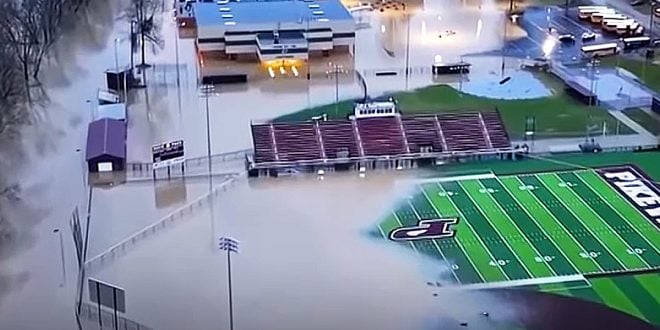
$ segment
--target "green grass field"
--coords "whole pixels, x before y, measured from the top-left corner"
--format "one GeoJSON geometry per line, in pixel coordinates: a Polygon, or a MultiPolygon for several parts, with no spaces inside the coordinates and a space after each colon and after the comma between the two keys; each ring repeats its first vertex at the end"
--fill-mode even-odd
{"type": "Polygon", "coordinates": [[[601,63],[605,66],[609,66],[613,67],[617,66],[626,70],[634,74],[646,85],[655,92],[660,92],[660,65],[648,62],[641,58],[632,58],[617,56],[619,57],[611,57],[603,59],[601,63]]]}
{"type": "MultiPolygon", "coordinates": [[[[392,94],[398,101],[403,114],[421,114],[478,111],[492,111],[497,107],[510,135],[515,138],[522,137],[525,129],[525,121],[528,116],[535,116],[537,125],[537,137],[570,137],[583,136],[587,124],[601,125],[605,122],[608,127],[616,127],[616,120],[606,111],[599,107],[589,107],[578,102],[565,93],[560,82],[556,78],[545,75],[543,81],[555,93],[549,97],[531,99],[507,100],[484,98],[461,92],[447,85],[435,85],[408,92],[400,92],[392,94]],[[549,84],[546,80],[554,81],[549,84]]],[[[353,112],[353,101],[342,101],[337,106],[330,104],[306,109],[276,118],[275,122],[308,120],[312,117],[327,114],[330,119],[344,118],[353,112]]],[[[620,134],[630,134],[635,133],[625,125],[620,124],[620,134]]]]}
{"type": "Polygon", "coordinates": [[[638,108],[632,108],[634,109],[629,109],[624,112],[627,116],[643,127],[651,133],[655,135],[660,135],[660,120],[644,111],[638,108]]]}
{"type": "MultiPolygon", "coordinates": [[[[419,220],[458,217],[458,223],[453,227],[455,235],[449,238],[414,240],[395,243],[446,264],[451,271],[448,277],[451,282],[468,287],[481,288],[518,286],[567,295],[602,303],[660,326],[660,274],[660,232],[650,219],[621,194],[595,170],[588,169],[552,172],[494,175],[468,175],[422,180],[414,185],[413,191],[386,216],[373,234],[385,239],[390,239],[389,233],[398,228],[417,226],[419,220]],[[634,271],[652,272],[646,275],[625,275],[634,271]]],[[[658,153],[647,153],[651,160],[658,153]]]]}

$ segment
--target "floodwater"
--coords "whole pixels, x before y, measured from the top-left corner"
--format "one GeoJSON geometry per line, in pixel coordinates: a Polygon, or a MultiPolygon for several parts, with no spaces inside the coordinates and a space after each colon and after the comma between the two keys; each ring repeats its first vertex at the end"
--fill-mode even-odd
{"type": "MultiPolygon", "coordinates": [[[[255,188],[243,181],[205,207],[140,242],[91,275],[127,289],[128,317],[157,329],[216,329],[226,324],[226,266],[214,240],[220,235],[232,235],[242,241],[241,253],[234,258],[236,325],[243,329],[324,329],[355,328],[406,329],[436,326],[449,316],[442,329],[454,328],[458,320],[477,318],[483,308],[502,305],[502,311],[490,314],[508,318],[505,306],[480,293],[451,292],[434,299],[425,282],[443,272],[437,265],[382,242],[374,242],[365,235],[400,194],[389,175],[361,181],[351,175],[324,180],[274,181],[255,188]]],[[[13,227],[10,244],[3,245],[0,272],[0,323],[3,329],[73,329],[77,268],[68,220],[74,208],[84,209],[87,196],[82,175],[86,126],[92,116],[97,88],[104,88],[103,70],[114,67],[115,53],[120,66],[128,63],[128,26],[107,13],[119,14],[121,2],[100,2],[90,9],[90,18],[74,33],[64,38],[43,81],[50,100],[38,124],[25,129],[22,144],[7,163],[22,189],[22,201],[0,205],[13,227]],[[59,233],[65,256],[61,261],[59,233]]],[[[147,71],[149,89],[136,92],[129,108],[128,161],[148,161],[152,144],[183,137],[189,158],[207,154],[206,103],[208,99],[211,153],[218,153],[251,147],[249,121],[268,119],[306,107],[331,102],[336,98],[334,78],[322,77],[311,80],[265,80],[238,87],[220,87],[207,99],[200,96],[196,81],[193,40],[174,41],[174,24],[166,19],[163,30],[165,48],[157,55],[147,54],[154,67],[147,71]]],[[[499,47],[497,27],[502,14],[462,7],[460,2],[434,2],[410,19],[410,67],[426,67],[441,55],[443,61],[457,61],[461,53],[478,52],[499,47]],[[435,39],[435,32],[455,29],[456,35],[435,39]]],[[[208,190],[208,184],[190,181],[184,188],[129,184],[94,190],[90,231],[90,257],[208,190]]],[[[428,75],[411,75],[407,81],[400,76],[380,78],[368,71],[405,68],[401,24],[373,15],[370,28],[360,30],[355,60],[356,69],[364,71],[371,95],[426,86],[435,82],[428,75]],[[396,56],[392,57],[379,46],[380,20],[397,30],[386,47],[396,56]]],[[[363,93],[354,79],[342,76],[338,90],[340,100],[356,97],[363,93]]],[[[475,61],[475,73],[493,71],[475,61]]]]}
{"type": "MultiPolygon", "coordinates": [[[[462,83],[459,89],[466,93],[487,98],[500,99],[528,99],[546,97],[552,95],[550,89],[534,76],[532,72],[521,70],[519,68],[521,61],[512,59],[508,59],[508,64],[505,59],[505,71],[498,70],[473,77],[468,81],[462,83]],[[505,78],[511,78],[504,83],[500,84],[505,78]]],[[[490,57],[478,56],[472,62],[478,61],[492,63],[493,66],[501,65],[502,61],[502,57],[490,57]]]]}
{"type": "Polygon", "coordinates": [[[444,324],[443,329],[457,328],[462,321],[479,322],[481,312],[487,310],[500,321],[513,317],[506,304],[496,303],[487,294],[454,290],[441,291],[438,297],[433,297],[434,289],[426,285],[427,281],[441,281],[448,272],[436,262],[411,254],[408,249],[366,236],[396,199],[406,195],[405,185],[396,184],[396,180],[406,180],[405,176],[369,174],[365,180],[351,174],[329,176],[323,182],[312,178],[241,182],[219,197],[205,210],[194,213],[191,218],[168,229],[164,233],[145,240],[130,252],[90,276],[118,285],[126,290],[128,318],[157,329],[214,329],[226,327],[228,305],[226,255],[217,249],[217,237],[229,236],[240,240],[240,252],[232,256],[232,270],[236,329],[431,329],[430,325],[444,324]]]}
{"type": "MultiPolygon", "coordinates": [[[[354,68],[364,76],[370,96],[377,96],[387,92],[409,90],[437,83],[448,83],[458,87],[459,81],[456,77],[434,80],[430,73],[412,73],[406,78],[403,74],[407,57],[410,68],[429,71],[432,63],[439,62],[459,62],[462,54],[479,53],[499,48],[502,43],[503,23],[504,17],[491,1],[484,1],[480,9],[475,3],[429,1],[416,8],[409,19],[399,15],[371,12],[355,13],[368,27],[357,31],[354,59],[354,68]],[[397,76],[375,76],[376,71],[400,71],[397,76]],[[452,30],[457,34],[447,35],[446,30],[452,30]]],[[[163,28],[163,35],[167,41],[163,50],[148,60],[156,65],[147,71],[147,81],[154,83],[145,91],[136,92],[136,103],[128,112],[133,119],[129,127],[129,140],[128,153],[129,161],[149,161],[151,145],[169,140],[181,138],[185,140],[187,154],[192,157],[207,155],[206,99],[197,87],[197,70],[195,46],[192,39],[181,39],[174,43],[176,32],[173,22],[167,21],[163,28]],[[177,67],[179,67],[177,88],[177,67]]],[[[311,80],[278,76],[274,79],[257,79],[245,85],[219,86],[208,96],[211,149],[213,154],[251,147],[250,121],[263,121],[308,107],[334,102],[336,98],[342,100],[355,98],[364,94],[361,86],[351,74],[341,74],[337,84],[333,75],[313,76],[311,80]]],[[[499,72],[501,62],[475,57],[473,62],[473,73],[464,79],[480,79],[495,70],[499,72]]],[[[128,43],[121,41],[119,45],[119,63],[128,63],[128,43]]],[[[322,58],[313,61],[313,65],[326,66],[322,58]]],[[[520,66],[512,60],[506,65],[520,66]]],[[[332,62],[337,53],[326,60],[332,62]]]]}

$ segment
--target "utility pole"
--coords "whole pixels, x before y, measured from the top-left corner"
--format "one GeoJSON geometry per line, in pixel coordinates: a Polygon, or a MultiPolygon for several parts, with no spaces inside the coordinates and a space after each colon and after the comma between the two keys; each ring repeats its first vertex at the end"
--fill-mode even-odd
{"type": "Polygon", "coordinates": [[[230,330],[234,330],[233,309],[233,299],[232,284],[231,261],[231,253],[239,253],[239,241],[233,238],[229,237],[220,237],[219,242],[219,249],[227,252],[227,259],[228,281],[229,310],[230,330]]]}

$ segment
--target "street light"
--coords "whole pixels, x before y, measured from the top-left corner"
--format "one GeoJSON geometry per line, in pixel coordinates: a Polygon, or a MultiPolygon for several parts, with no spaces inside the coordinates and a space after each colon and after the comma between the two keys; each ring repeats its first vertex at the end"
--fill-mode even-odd
{"type": "Polygon", "coordinates": [[[234,330],[233,313],[233,296],[232,291],[231,268],[231,253],[239,253],[239,241],[233,238],[229,237],[220,237],[219,242],[219,249],[227,252],[227,259],[228,281],[229,305],[229,310],[230,330],[234,330]]]}

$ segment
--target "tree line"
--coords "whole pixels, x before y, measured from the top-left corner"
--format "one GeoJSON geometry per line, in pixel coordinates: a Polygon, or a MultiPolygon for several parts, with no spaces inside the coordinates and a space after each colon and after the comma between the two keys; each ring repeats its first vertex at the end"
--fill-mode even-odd
{"type": "Polygon", "coordinates": [[[32,101],[32,89],[39,84],[39,74],[44,60],[50,53],[54,45],[62,34],[64,20],[75,15],[88,4],[90,0],[2,0],[0,4],[0,137],[12,126],[26,119],[25,104],[32,101]]]}

